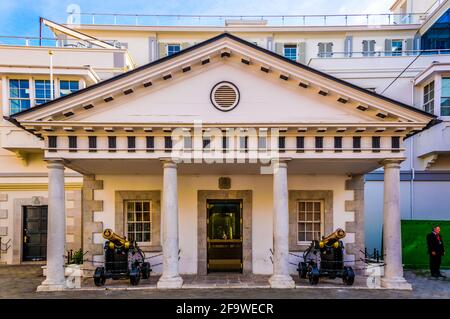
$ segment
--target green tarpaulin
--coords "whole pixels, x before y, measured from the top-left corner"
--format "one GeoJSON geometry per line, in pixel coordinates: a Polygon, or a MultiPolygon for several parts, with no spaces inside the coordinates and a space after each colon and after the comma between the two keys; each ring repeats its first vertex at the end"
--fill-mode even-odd
{"type": "Polygon", "coordinates": [[[416,269],[429,269],[429,257],[427,252],[426,235],[432,231],[433,225],[439,225],[441,228],[441,233],[446,249],[446,254],[442,260],[442,269],[450,269],[450,221],[411,220],[401,220],[402,238],[402,245],[403,263],[405,268],[416,269]]]}

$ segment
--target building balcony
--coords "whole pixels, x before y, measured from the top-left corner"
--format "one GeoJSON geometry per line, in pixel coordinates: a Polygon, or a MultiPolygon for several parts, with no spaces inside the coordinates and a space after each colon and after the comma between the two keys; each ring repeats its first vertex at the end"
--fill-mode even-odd
{"type": "Polygon", "coordinates": [[[122,73],[134,68],[135,64],[132,58],[126,49],[117,48],[113,49],[98,48],[84,41],[78,40],[60,40],[48,38],[41,39],[37,38],[11,37],[4,37],[0,36],[0,66],[2,69],[2,73],[24,73],[17,70],[19,68],[28,68],[27,73],[39,73],[38,69],[46,69],[45,74],[49,72],[50,58],[49,51],[53,52],[53,65],[55,69],[61,69],[61,74],[74,75],[87,75],[98,79],[92,79],[94,83],[118,73],[122,73]],[[86,74],[86,69],[90,69],[93,74],[86,74]]]}
{"type": "Polygon", "coordinates": [[[275,26],[279,27],[284,26],[353,26],[400,25],[410,25],[414,24],[421,25],[426,19],[429,13],[422,13],[400,14],[393,13],[379,14],[326,14],[322,15],[318,14],[310,15],[181,15],[134,14],[108,13],[77,13],[69,16],[69,22],[68,26],[71,27],[71,20],[74,24],[93,25],[139,26],[184,26],[213,27],[229,27],[234,25],[259,26],[275,26]]]}

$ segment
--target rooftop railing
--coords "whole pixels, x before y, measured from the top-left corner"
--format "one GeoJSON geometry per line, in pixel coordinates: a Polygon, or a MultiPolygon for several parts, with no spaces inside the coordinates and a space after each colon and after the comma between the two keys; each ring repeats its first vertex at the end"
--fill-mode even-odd
{"type": "MultiPolygon", "coordinates": [[[[37,47],[50,47],[73,48],[100,48],[100,47],[91,42],[85,40],[70,38],[51,38],[45,37],[19,36],[4,36],[0,35],[0,45],[18,46],[37,47]]],[[[119,49],[121,48],[120,42],[116,40],[99,40],[105,42],[114,46],[119,49]]]]}
{"type": "Polygon", "coordinates": [[[430,55],[450,55],[450,49],[430,49],[428,50],[414,50],[392,51],[365,51],[357,52],[359,51],[349,52],[330,52],[318,53],[317,56],[319,58],[346,58],[369,57],[385,57],[408,56],[414,56],[421,55],[425,56],[430,55]]]}
{"type": "Polygon", "coordinates": [[[69,14],[68,25],[73,24],[75,20],[79,24],[106,25],[137,26],[201,26],[220,27],[236,25],[292,26],[354,26],[396,25],[421,24],[426,18],[428,13],[395,14],[391,13],[381,14],[349,14],[313,15],[171,15],[143,14],[101,13],[79,13],[79,14],[69,14]],[[74,15],[79,15],[78,19],[74,19],[74,15]]]}

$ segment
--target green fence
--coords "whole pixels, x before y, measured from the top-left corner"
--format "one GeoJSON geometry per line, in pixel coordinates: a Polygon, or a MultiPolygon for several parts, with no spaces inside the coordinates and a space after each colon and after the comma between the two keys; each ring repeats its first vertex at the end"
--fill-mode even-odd
{"type": "Polygon", "coordinates": [[[450,269],[450,221],[411,220],[401,220],[402,238],[402,246],[403,262],[405,268],[416,269],[429,269],[429,257],[427,253],[426,235],[432,231],[433,225],[439,225],[441,228],[441,233],[446,249],[446,255],[443,256],[441,268],[444,269],[450,269]]]}

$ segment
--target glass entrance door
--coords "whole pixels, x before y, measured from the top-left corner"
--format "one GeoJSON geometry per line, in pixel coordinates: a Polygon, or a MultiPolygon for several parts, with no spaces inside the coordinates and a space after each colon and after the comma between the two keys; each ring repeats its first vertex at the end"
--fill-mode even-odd
{"type": "Polygon", "coordinates": [[[242,272],[243,267],[242,258],[242,200],[207,200],[207,254],[208,272],[242,272]]]}

